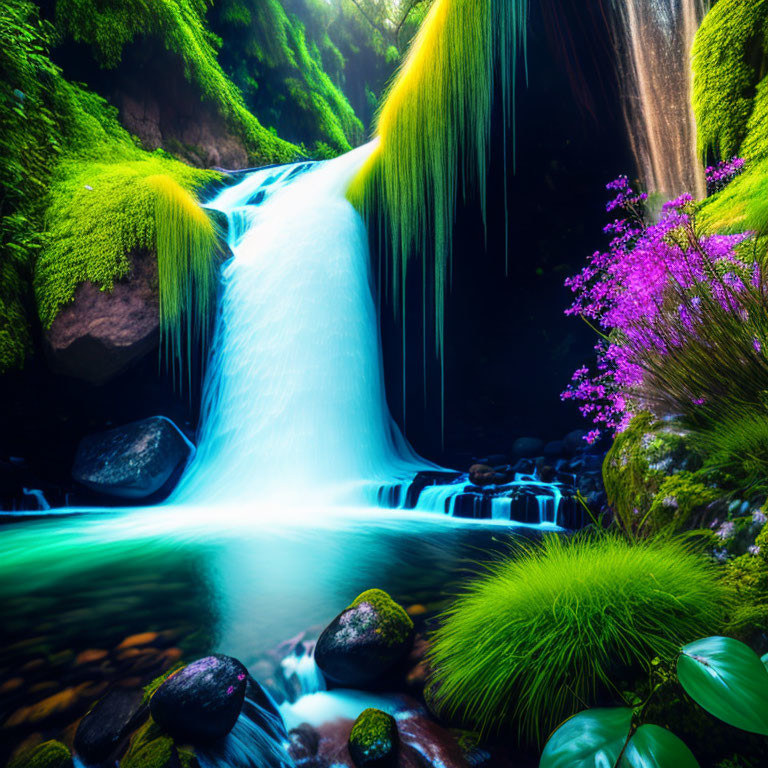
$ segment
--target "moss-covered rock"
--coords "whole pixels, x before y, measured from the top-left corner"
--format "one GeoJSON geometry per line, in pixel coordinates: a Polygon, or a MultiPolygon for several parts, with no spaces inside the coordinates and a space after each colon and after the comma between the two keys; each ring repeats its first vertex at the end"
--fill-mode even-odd
{"type": "Polygon", "coordinates": [[[693,450],[688,433],[674,424],[656,421],[649,413],[641,413],[633,419],[628,429],[618,435],[606,457],[603,466],[603,478],[609,502],[619,523],[625,530],[642,535],[649,535],[661,532],[669,533],[690,527],[699,527],[707,518],[700,514],[722,494],[700,472],[701,460],[693,450]]]}
{"type": "Polygon", "coordinates": [[[354,723],[349,737],[348,748],[353,761],[357,768],[382,768],[397,765],[398,737],[397,724],[394,717],[383,711],[373,708],[368,708],[361,713],[354,723]]]}
{"type": "Polygon", "coordinates": [[[68,748],[59,741],[51,740],[42,743],[37,746],[14,757],[8,764],[8,768],[72,768],[72,757],[68,748]]]}
{"type": "Polygon", "coordinates": [[[385,591],[378,589],[370,589],[360,594],[351,604],[347,610],[354,609],[364,605],[369,605],[376,611],[380,624],[376,631],[387,645],[396,645],[405,642],[412,636],[414,625],[406,610],[392,599],[385,591]]]}
{"type": "Polygon", "coordinates": [[[370,589],[358,596],[347,609],[337,616],[323,632],[318,640],[315,655],[318,666],[327,677],[338,684],[354,687],[363,687],[374,682],[390,670],[408,654],[413,642],[413,623],[406,611],[385,592],[378,589],[370,589]]]}
{"type": "MultiPolygon", "coordinates": [[[[768,632],[768,526],[763,522],[761,530],[748,552],[727,562],[725,581],[733,589],[735,600],[727,629],[728,634],[750,643],[757,637],[768,632]]],[[[768,650],[761,646],[761,652],[768,650]]]]}

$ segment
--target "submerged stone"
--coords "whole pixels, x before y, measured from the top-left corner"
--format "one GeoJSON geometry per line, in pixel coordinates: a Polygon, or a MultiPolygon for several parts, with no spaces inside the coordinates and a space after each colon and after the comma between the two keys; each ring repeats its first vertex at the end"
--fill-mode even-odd
{"type": "Polygon", "coordinates": [[[234,727],[243,706],[248,676],[246,668],[235,658],[216,654],[193,662],[172,675],[159,686],[150,700],[150,711],[157,724],[174,738],[193,743],[207,743],[225,737],[234,727]]]}
{"type": "Polygon", "coordinates": [[[162,416],[156,416],[98,434],[88,436],[82,440],[78,448],[72,473],[74,481],[101,493],[120,498],[146,498],[162,489],[171,478],[185,463],[193,450],[191,445],[172,421],[162,416]]]}
{"type": "Polygon", "coordinates": [[[103,762],[118,744],[137,723],[146,711],[141,690],[115,688],[97,702],[93,708],[81,721],[75,734],[74,749],[84,762],[89,764],[103,762]]]}
{"type": "Polygon", "coordinates": [[[403,608],[399,605],[383,590],[372,589],[363,593],[323,631],[316,646],[315,659],[323,674],[330,680],[340,685],[352,687],[364,686],[377,680],[407,655],[413,643],[413,622],[403,608]]]}
{"type": "Polygon", "coordinates": [[[391,715],[378,709],[370,708],[363,711],[354,723],[350,734],[348,747],[351,758],[357,768],[383,768],[396,765],[399,740],[396,721],[391,715]]]}

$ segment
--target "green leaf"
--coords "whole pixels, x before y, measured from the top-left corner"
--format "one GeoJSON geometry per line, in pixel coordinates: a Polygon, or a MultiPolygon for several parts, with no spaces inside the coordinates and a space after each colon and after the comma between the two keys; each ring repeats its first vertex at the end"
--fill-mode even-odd
{"type": "Polygon", "coordinates": [[[685,691],[701,706],[713,715],[727,723],[743,730],[768,735],[768,670],[759,657],[745,643],[724,637],[710,637],[691,643],[683,648],[677,662],[678,678],[685,691]]]}
{"type": "Polygon", "coordinates": [[[656,725],[643,725],[633,735],[622,757],[619,768],[686,768],[699,768],[698,762],[683,741],[669,731],[656,725]]]}
{"type": "Polygon", "coordinates": [[[607,708],[605,709],[592,709],[579,713],[561,725],[550,738],[543,751],[539,768],[603,768],[607,766],[615,766],[629,736],[633,714],[630,708],[607,708]]]}
{"type": "Polygon", "coordinates": [[[768,668],[768,653],[767,653],[761,657],[761,660],[766,668],[767,670],[768,668]]]}

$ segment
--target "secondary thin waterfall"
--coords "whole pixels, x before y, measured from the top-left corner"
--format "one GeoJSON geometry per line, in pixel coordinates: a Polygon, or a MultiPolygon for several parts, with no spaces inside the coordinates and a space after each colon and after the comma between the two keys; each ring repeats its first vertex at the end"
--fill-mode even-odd
{"type": "Polygon", "coordinates": [[[709,0],[613,0],[617,22],[615,31],[619,53],[621,77],[625,90],[625,113],[633,151],[641,178],[648,190],[672,199],[687,191],[703,198],[706,190],[703,168],[696,149],[696,129],[691,103],[692,76],[690,54],[695,34],[710,4],[709,0]]]}
{"type": "Polygon", "coordinates": [[[415,456],[391,418],[385,399],[377,315],[370,282],[367,232],[360,216],[344,195],[351,179],[374,148],[373,142],[330,162],[301,164],[255,171],[237,185],[226,189],[208,205],[226,214],[229,222],[228,244],[234,256],[223,267],[220,314],[213,344],[213,355],[203,397],[202,426],[198,452],[169,503],[206,504],[269,502],[308,505],[374,502],[379,483],[404,478],[432,465],[415,456]]]}

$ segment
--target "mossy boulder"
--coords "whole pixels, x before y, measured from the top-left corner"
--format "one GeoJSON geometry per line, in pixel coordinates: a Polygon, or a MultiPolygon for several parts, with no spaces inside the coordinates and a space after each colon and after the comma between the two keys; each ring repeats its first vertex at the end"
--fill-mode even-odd
{"type": "Polygon", "coordinates": [[[354,723],[350,734],[348,746],[350,755],[357,768],[388,768],[397,764],[397,756],[399,739],[396,720],[390,714],[374,708],[370,708],[363,711],[354,723]]]}
{"type": "Polygon", "coordinates": [[[320,636],[315,653],[316,662],[328,680],[339,685],[354,687],[363,687],[375,682],[406,657],[412,646],[414,630],[413,623],[406,611],[385,592],[379,589],[372,589],[364,592],[355,599],[349,607],[336,617],[320,636]]]}
{"type": "Polygon", "coordinates": [[[645,535],[649,535],[663,531],[667,533],[704,525],[709,519],[708,507],[722,495],[701,471],[701,460],[691,445],[688,433],[673,422],[659,422],[647,413],[641,413],[633,419],[627,430],[618,435],[606,457],[603,466],[603,478],[609,502],[619,523],[625,530],[645,535]]]}
{"type": "Polygon", "coordinates": [[[189,458],[193,449],[190,443],[175,424],[165,417],[156,416],[100,433],[87,436],[81,441],[76,454],[72,475],[76,482],[100,493],[119,498],[145,499],[171,485],[189,458]]]}
{"type": "Polygon", "coordinates": [[[233,728],[243,707],[248,677],[247,669],[237,660],[228,656],[217,654],[194,661],[169,677],[159,686],[150,699],[150,710],[153,718],[164,731],[182,742],[201,743],[210,743],[226,736],[233,728]]]}
{"type": "Polygon", "coordinates": [[[49,740],[14,757],[8,764],[8,768],[72,768],[72,757],[68,748],[60,742],[55,740],[49,740]]]}

